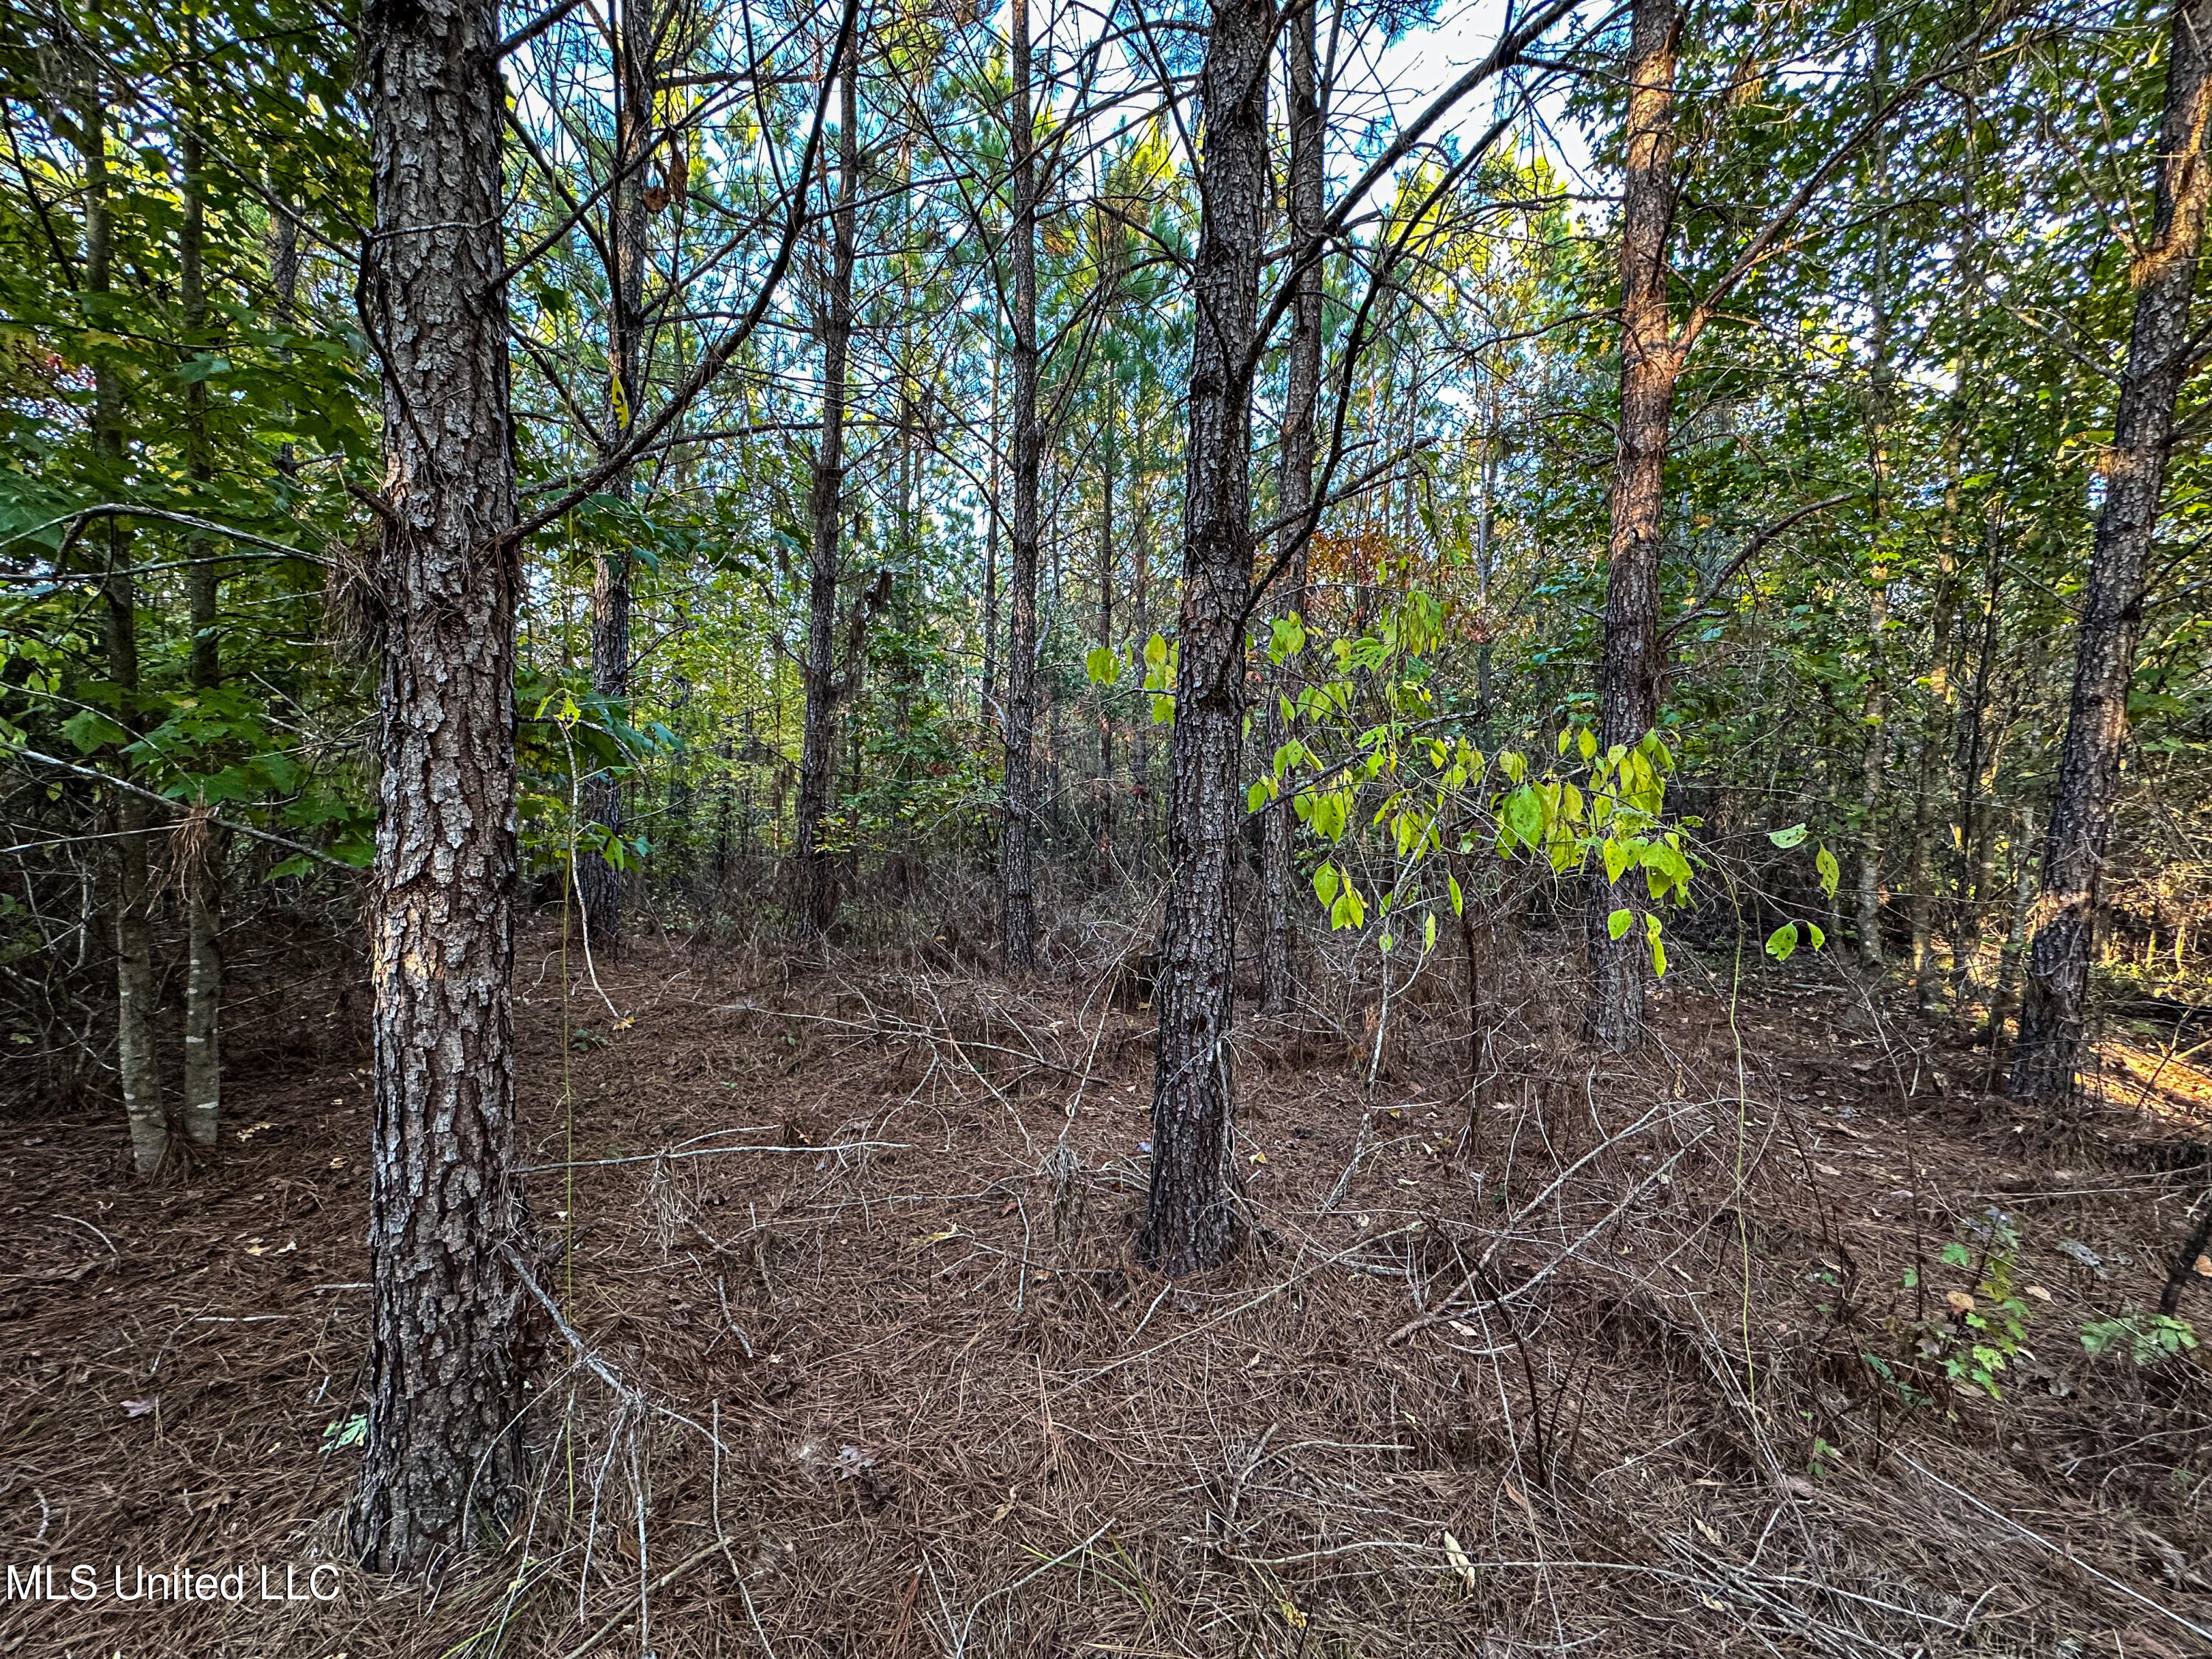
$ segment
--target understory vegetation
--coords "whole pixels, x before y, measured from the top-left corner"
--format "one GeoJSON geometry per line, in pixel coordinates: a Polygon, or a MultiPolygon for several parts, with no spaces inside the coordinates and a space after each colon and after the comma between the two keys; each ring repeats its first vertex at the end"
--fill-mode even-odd
{"type": "Polygon", "coordinates": [[[2212,2],[1393,4],[394,0],[0,1],[0,1152],[15,1261],[0,1268],[0,1553],[15,1564],[333,1566],[333,1597],[260,1605],[7,1595],[0,1652],[334,1656],[1778,1654],[2185,1655],[2212,1643],[2212,1401],[2199,1326],[2212,1269],[2212,790],[2200,271],[2212,207],[2212,2]]]}

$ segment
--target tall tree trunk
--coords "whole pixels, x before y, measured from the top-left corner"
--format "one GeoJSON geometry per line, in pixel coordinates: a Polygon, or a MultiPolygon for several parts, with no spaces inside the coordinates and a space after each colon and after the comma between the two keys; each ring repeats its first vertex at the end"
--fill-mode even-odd
{"type": "Polygon", "coordinates": [[[1000,952],[1002,970],[1011,973],[1035,967],[1035,835],[1038,824],[1034,781],[1034,730],[1037,717],[1037,624],[1041,438],[1037,410],[1039,368],[1036,258],[1037,197],[1030,99],[1031,51],[1028,0],[1010,0],[1012,92],[1009,118],[1014,206],[1009,246],[1013,283],[1012,357],[1013,361],[1010,602],[1012,628],[1007,664],[1008,696],[1004,731],[1004,816],[1000,854],[1000,952]]]}
{"type": "MultiPolygon", "coordinates": [[[[1880,815],[1885,793],[1889,718],[1887,651],[1889,566],[1885,542],[1889,510],[1890,441],[1894,396],[1890,291],[1891,237],[1888,213],[1877,203],[1871,289],[1870,367],[1868,424],[1871,491],[1869,555],[1866,581],[1867,676],[1862,698],[1861,767],[1856,923],[1861,963],[1871,971],[1882,966],[1880,815]]],[[[1869,96],[1877,107],[1887,96],[1888,36],[1877,26],[1869,96]]],[[[1886,187],[1890,170],[1890,147],[1886,138],[1875,148],[1872,173],[1877,190],[1886,187]]]]}
{"type": "MultiPolygon", "coordinates": [[[[167,1153],[167,1127],[155,1045],[155,982],[152,958],[148,805],[140,796],[118,792],[115,803],[116,854],[109,904],[117,954],[118,1066],[135,1168],[143,1176],[159,1170],[167,1153]]],[[[113,258],[103,66],[88,66],[85,104],[81,118],[85,173],[86,290],[88,319],[97,325],[103,314],[98,303],[111,294],[113,258]]],[[[135,580],[130,574],[132,538],[119,519],[105,520],[106,571],[101,587],[107,674],[115,690],[118,723],[127,732],[137,731],[139,672],[135,580]]],[[[94,359],[93,446],[113,495],[125,495],[125,416],[121,374],[104,350],[94,359]]],[[[118,753],[114,767],[127,775],[131,763],[118,753]]]]}
{"type": "Polygon", "coordinates": [[[832,270],[823,328],[824,356],[822,432],[813,469],[808,592],[808,633],[803,667],[805,697],[793,855],[797,934],[803,942],[817,942],[825,934],[835,911],[837,889],[834,863],[821,841],[832,775],[838,690],[834,659],[845,475],[844,439],[856,247],[855,200],[859,183],[858,64],[847,68],[840,90],[839,200],[832,216],[832,270]]]}
{"type": "Polygon", "coordinates": [[[1213,0],[1199,97],[1202,127],[1197,181],[1203,210],[1194,275],[1194,342],[1188,401],[1183,564],[1169,833],[1171,872],[1158,978],[1150,1200],[1139,1253],[1156,1267],[1176,1275],[1218,1265],[1232,1243],[1231,1157],[1233,1102],[1231,1030],[1235,961],[1231,856],[1243,806],[1239,784],[1245,677],[1243,626],[1255,557],[1250,514],[1250,404],[1260,264],[1271,188],[1267,111],[1268,55],[1275,20],[1272,0],[1213,0]]]}
{"type": "Polygon", "coordinates": [[[981,696],[981,722],[987,732],[997,719],[997,645],[1000,610],[998,577],[1000,533],[1000,355],[995,327],[992,344],[991,392],[987,463],[985,571],[982,623],[982,658],[981,696]]]}
{"type": "MultiPolygon", "coordinates": [[[[1278,511],[1285,526],[1278,538],[1274,613],[1303,617],[1310,606],[1304,516],[1311,503],[1316,447],[1315,424],[1321,368],[1323,286],[1322,261],[1316,254],[1297,276],[1281,431],[1278,511]]],[[[1324,216],[1324,157],[1326,117],[1317,62],[1317,3],[1303,6],[1288,27],[1288,85],[1291,147],[1289,192],[1291,246],[1319,233],[1324,216]]],[[[1293,959],[1296,942],[1292,915],[1294,818],[1279,805],[1267,811],[1263,823],[1261,886],[1265,926],[1261,951],[1261,1007],[1263,1014],[1287,1013],[1294,995],[1293,959]]],[[[1289,735],[1279,700],[1296,686],[1297,657],[1285,661],[1266,712],[1266,753],[1270,760],[1289,735]]]]}
{"type": "Polygon", "coordinates": [[[1477,694],[1475,713],[1479,745],[1486,749],[1492,746],[1493,648],[1491,605],[1498,471],[1503,440],[1500,398],[1494,376],[1480,469],[1475,551],[1475,569],[1481,632],[1477,657],[1477,694]]]}
{"type": "Polygon", "coordinates": [[[1988,1036],[1992,1072],[1988,1082],[1993,1091],[1996,1082],[1995,1072],[2002,1064],[2006,1048],[2008,1028],[2019,1012],[2021,970],[2035,892],[2035,865],[2030,849],[2035,836],[2035,813],[2033,806],[2023,806],[2012,849],[2014,889],[2010,922],[2001,951],[1988,1024],[1988,1036]]]}
{"type": "Polygon", "coordinates": [[[498,1534],[518,1509],[526,1460],[516,1424],[527,1398],[519,1343],[522,1290],[501,1255],[526,1238],[527,1219],[513,1168],[513,903],[517,870],[515,623],[519,576],[500,165],[506,92],[498,67],[499,19],[492,0],[373,0],[363,18],[362,64],[371,121],[374,228],[362,255],[362,323],[382,360],[385,455],[382,574],[387,622],[381,677],[383,771],[371,916],[375,1110],[368,1233],[371,1282],[365,1446],[351,1529],[356,1547],[373,1571],[415,1571],[498,1534]]]}
{"type": "MultiPolygon", "coordinates": [[[[620,447],[641,410],[644,347],[643,290],[648,220],[646,169],[654,138],[652,118],[659,45],[654,0],[622,0],[614,25],[615,137],[609,223],[609,369],[604,440],[607,451],[620,447]]],[[[625,718],[629,690],[632,555],[627,545],[600,550],[594,555],[591,634],[591,684],[611,715],[625,718]]],[[[611,955],[619,950],[623,921],[621,872],[597,849],[580,853],[577,872],[586,934],[595,951],[611,955]]],[[[584,829],[593,842],[620,834],[623,814],[620,780],[603,767],[585,780],[580,793],[584,829]]],[[[607,482],[608,493],[627,502],[635,490],[633,472],[626,466],[607,482]]]]}
{"type": "MultiPolygon", "coordinates": [[[[196,1147],[212,1151],[218,1144],[221,1097],[221,1008],[223,981],[220,931],[224,863],[221,832],[209,817],[193,842],[178,846],[187,919],[187,977],[184,1038],[182,1121],[187,1139],[196,1147]]],[[[179,247],[179,286],[187,357],[210,348],[204,265],[204,188],[203,142],[195,119],[185,120],[179,143],[184,187],[179,247]]],[[[219,578],[213,544],[197,534],[188,540],[189,679],[195,689],[204,692],[220,687],[219,578]]],[[[206,380],[195,374],[187,384],[184,438],[187,473],[197,492],[209,489],[213,478],[206,380]]]]}
{"type": "MultiPolygon", "coordinates": [[[[1150,640],[1150,572],[1151,560],[1148,476],[1140,448],[1132,482],[1133,541],[1130,600],[1132,632],[1141,651],[1150,640]]],[[[1141,871],[1154,867],[1153,850],[1158,841],[1152,830],[1151,803],[1152,796],[1151,723],[1148,712],[1133,722],[1132,734],[1132,803],[1135,820],[1132,862],[1141,871]]]]}
{"type": "Polygon", "coordinates": [[[1954,619],[1958,606],[1957,526],[1966,403],[1962,368],[1960,395],[1945,443],[1947,483],[1936,550],[1936,568],[1929,599],[1931,616],[1928,697],[1917,765],[1910,906],[1917,1004],[1923,1013],[1935,1012],[1942,983],[1941,963],[1936,943],[1938,884],[1936,838],[1945,816],[1939,801],[1944,765],[1955,738],[1954,619]]]}
{"type": "Polygon", "coordinates": [[[1972,690],[1961,734],[1959,799],[1956,812],[1958,838],[1950,916],[1950,994],[1954,1018],[1963,1016],[1972,996],[1981,944],[1982,849],[1990,820],[1984,804],[1993,789],[1996,773],[1995,745],[1988,741],[1991,690],[2001,627],[2003,559],[2001,501],[1993,496],[1986,505],[1984,518],[1984,550],[1987,575],[1972,690]]]}
{"type": "MultiPolygon", "coordinates": [[[[1667,289],[1667,245],[1673,221],[1674,84],[1680,18],[1674,0],[1635,0],[1632,19],[1621,241],[1621,386],[1618,447],[1610,501],[1609,568],[1601,670],[1601,747],[1634,747],[1656,722],[1660,672],[1658,585],[1664,478],[1674,398],[1683,356],[1670,328],[1667,289]]],[[[1640,925],[1613,939],[1607,919],[1617,908],[1639,908],[1628,872],[1617,889],[1598,866],[1588,876],[1584,937],[1593,979],[1586,1027],[1598,1046],[1615,1053],[1628,1050],[1642,1036],[1646,946],[1640,925]]]]}
{"type": "MultiPolygon", "coordinates": [[[[1109,373],[1105,389],[1106,401],[1101,444],[1101,502],[1097,623],[1097,646],[1110,653],[1114,644],[1115,489],[1117,459],[1115,424],[1117,389],[1109,373]]],[[[1115,749],[1112,707],[1105,687],[1098,693],[1099,768],[1096,790],[1095,834],[1099,880],[1110,878],[1114,863],[1115,808],[1115,749]]]]}
{"type": "Polygon", "coordinates": [[[2163,117],[2155,155],[2155,204],[2151,234],[2130,268],[2136,299],[2128,362],[2121,389],[2080,629],[2075,680],[2042,866],[2041,921],[2030,947],[2019,1041],[2008,1085],[2013,1098],[2055,1105],[2072,1093],[2083,1041],[2085,993],[2094,945],[2100,873],[2113,815],[2135,655],[2142,629],[2145,584],[2179,392],[2195,352],[2189,319],[2212,185],[2206,152],[2207,123],[2212,121],[2212,0],[2185,0],[2174,8],[2163,117]]]}
{"type": "MultiPolygon", "coordinates": [[[[1944,817],[1939,804],[1943,769],[1955,743],[1958,637],[1954,627],[1960,600],[1958,550],[1966,434],[1978,407],[1978,362],[1973,331],[1968,330],[1958,354],[1942,448],[1944,480],[1930,593],[1929,688],[1917,769],[1910,901],[1917,1003],[1924,1014],[1935,1012],[1942,986],[1942,969],[1936,943],[1937,875],[1936,842],[1944,817]]],[[[1961,231],[1952,264],[1957,304],[1964,307],[1978,302],[1981,249],[1981,163],[1976,136],[1979,125],[1970,105],[1964,127],[1967,140],[1961,191],[1961,231]]]]}

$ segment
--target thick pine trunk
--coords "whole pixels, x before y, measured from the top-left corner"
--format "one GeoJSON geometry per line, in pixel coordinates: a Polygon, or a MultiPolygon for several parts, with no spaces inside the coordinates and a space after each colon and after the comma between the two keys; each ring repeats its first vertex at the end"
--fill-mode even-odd
{"type": "MultiPolygon", "coordinates": [[[[653,83],[658,71],[655,8],[651,0],[624,0],[616,22],[614,178],[608,228],[610,369],[604,437],[610,451],[624,442],[643,398],[643,291],[647,252],[646,167],[653,144],[653,83]]],[[[612,711],[626,709],[629,690],[632,556],[627,547],[601,550],[595,555],[592,599],[592,688],[612,711]]],[[[621,872],[597,851],[580,854],[577,876],[587,937],[594,951],[611,955],[619,948],[623,920],[621,872]]],[[[622,801],[619,779],[602,768],[585,780],[580,793],[584,827],[593,840],[622,831],[622,801]]],[[[631,471],[625,467],[607,483],[607,492],[627,501],[635,488],[631,471]]]]}
{"type": "MultiPolygon", "coordinates": [[[[221,1013],[222,972],[220,937],[224,854],[219,832],[210,819],[180,861],[187,921],[187,974],[184,1037],[182,1122],[187,1139],[195,1147],[211,1152],[218,1145],[221,1102],[221,1013]]],[[[204,269],[204,185],[203,147],[197,125],[186,122],[179,143],[184,190],[179,246],[179,283],[186,355],[210,348],[204,269]]],[[[219,580],[214,548],[205,537],[188,538],[187,597],[191,635],[188,663],[190,682],[197,690],[220,687],[219,580]]],[[[187,385],[185,434],[187,473],[197,490],[212,483],[207,382],[197,376],[187,385]]]]}
{"type": "MultiPolygon", "coordinates": [[[[1304,515],[1311,503],[1316,447],[1315,423],[1321,365],[1323,287],[1322,261],[1316,254],[1296,277],[1280,442],[1278,513],[1285,524],[1278,541],[1274,614],[1304,616],[1309,606],[1304,515]]],[[[1324,216],[1324,155],[1326,116],[1318,76],[1316,6],[1306,6],[1289,23],[1288,91],[1291,106],[1290,210],[1292,246],[1318,232],[1324,216]]],[[[1295,992],[1293,965],[1296,936],[1292,920],[1294,819],[1278,805],[1263,820],[1261,877],[1264,927],[1261,953],[1261,1009],[1278,1016],[1289,1012],[1295,992]]],[[[1289,734],[1278,698],[1296,690],[1297,659],[1285,661],[1265,712],[1266,753],[1269,762],[1289,734]]]]}
{"type": "Polygon", "coordinates": [[[1245,685],[1244,618],[1255,556],[1250,515],[1250,407],[1259,270],[1271,187],[1267,126],[1267,60],[1275,19],[1271,0],[1214,0],[1200,88],[1201,228],[1194,274],[1194,347],[1188,397],[1183,568],[1168,834],[1171,876],[1159,967],[1150,1203],[1139,1253],[1155,1267],[1176,1275],[1218,1266],[1231,1247],[1232,1018],[1235,960],[1231,857],[1244,806],[1239,781],[1245,685]]]}
{"type": "Polygon", "coordinates": [[[1009,116],[1014,200],[1008,252],[1013,283],[1012,332],[1012,484],[1010,600],[1011,631],[1006,671],[1008,690],[1004,732],[1004,801],[1000,855],[1000,952],[1002,970],[1012,973],[1035,967],[1035,840],[1039,822],[1035,790],[1035,728],[1037,720],[1037,624],[1041,438],[1037,409],[1039,370],[1036,256],[1037,199],[1030,100],[1031,53],[1028,0],[1010,0],[1012,91],[1009,116]]]}
{"type": "MultiPolygon", "coordinates": [[[[1609,567],[1601,667],[1600,745],[1634,747],[1652,727],[1657,717],[1660,671],[1659,577],[1664,479],[1674,398],[1683,356],[1670,327],[1667,289],[1667,246],[1673,219],[1674,86],[1680,18],[1674,0],[1635,0],[1632,21],[1621,241],[1621,391],[1617,454],[1610,502],[1609,567]]],[[[1599,1047],[1616,1053],[1632,1048],[1642,1037],[1646,950],[1641,925],[1612,939],[1607,918],[1618,908],[1640,909],[1636,872],[1625,872],[1620,884],[1608,883],[1601,865],[1588,876],[1584,934],[1592,980],[1586,1028],[1599,1047]]]]}
{"type": "Polygon", "coordinates": [[[805,698],[793,853],[796,934],[805,943],[823,938],[836,909],[837,885],[834,860],[822,843],[822,826],[828,807],[836,732],[836,617],[846,469],[844,442],[856,246],[855,203],[859,168],[857,67],[847,68],[840,89],[840,195],[832,219],[832,269],[823,328],[824,356],[822,433],[813,469],[808,591],[808,629],[803,669],[805,698]]]}
{"type": "Polygon", "coordinates": [[[498,13],[490,0],[373,0],[363,19],[363,76],[371,121],[374,229],[362,252],[362,322],[382,361],[386,465],[381,572],[388,619],[381,673],[383,768],[371,919],[375,1113],[368,1236],[371,1286],[365,1447],[351,1528],[356,1547],[372,1570],[411,1571],[499,1534],[517,1510],[526,1461],[517,1421],[527,1398],[518,1341],[522,1289],[501,1255],[522,1243],[527,1222],[513,1167],[512,954],[517,842],[514,691],[518,562],[501,223],[502,83],[497,63],[498,13]]]}
{"type": "Polygon", "coordinates": [[[2142,629],[2145,584],[2179,393],[2191,362],[2191,309],[2212,187],[2205,143],[2212,111],[2212,0],[2183,0],[2172,17],[2164,115],[2157,142],[2154,215],[2150,236],[2130,267],[2136,307],[2080,629],[2075,679],[2042,867],[2040,921],[2029,951],[2019,1040],[2008,1085],[2013,1098],[2055,1105],[2071,1096],[2083,1042],[2086,989],[2093,950],[2100,873],[2112,824],[2135,655],[2142,629]]]}

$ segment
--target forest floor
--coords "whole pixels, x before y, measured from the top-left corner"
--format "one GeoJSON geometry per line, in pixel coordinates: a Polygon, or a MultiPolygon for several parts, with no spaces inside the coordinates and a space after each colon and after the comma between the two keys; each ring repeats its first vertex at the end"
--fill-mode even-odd
{"type": "Polygon", "coordinates": [[[0,1656],[385,1659],[386,1656],[1292,1656],[2193,1654],[2212,1646],[2212,1380],[2196,1356],[2147,1369],[2083,1352],[2083,1322],[2154,1304],[2203,1176],[2212,1084],[2154,1035],[2122,1033],[2100,1100],[2058,1133],[1984,1094],[1989,1062],[1811,963],[1767,970],[1735,1003],[1693,958],[1670,975],[1642,1056],[1594,1062],[1575,1031],[1579,993],[1553,940],[1508,941],[1483,968],[1487,1051],[1471,1104],[1456,966],[1381,1011],[1373,984],[1242,1046],[1238,1150],[1251,1231],[1239,1259],[1211,1278],[1170,1285],[1130,1257],[1143,1192],[1152,1017],[1128,976],[1018,987],[909,955],[807,967],[774,954],[650,945],[564,994],[558,934],[536,932],[518,963],[523,1160],[560,1307],[529,1428],[539,1475],[508,1553],[404,1590],[339,1569],[312,1581],[331,1600],[260,1600],[340,1561],[364,1325],[362,1212],[370,1104],[357,1006],[307,972],[271,981],[232,1054],[228,1157],[220,1170],[165,1188],[127,1183],[112,1112],[17,1113],[0,1121],[0,1559],[96,1569],[97,1600],[0,1604],[0,1656]],[[108,1576],[177,1565],[248,1574],[246,1602],[118,1603],[108,1576]],[[1980,1317],[2022,1322],[1996,1400],[1948,1380],[1942,1361],[1969,1355],[1964,1297],[1980,1317]]]}

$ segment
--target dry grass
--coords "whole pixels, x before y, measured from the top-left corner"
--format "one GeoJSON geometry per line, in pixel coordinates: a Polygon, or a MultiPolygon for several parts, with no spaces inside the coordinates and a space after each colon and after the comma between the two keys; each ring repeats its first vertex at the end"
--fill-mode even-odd
{"type": "MultiPolygon", "coordinates": [[[[1150,1016],[1100,981],[1018,988],[927,968],[648,951],[600,973],[616,1020],[538,939],[521,969],[526,1138],[537,1222],[571,1246],[546,1285],[576,1345],[548,1368],[532,1424],[541,1474],[528,1527],[501,1559],[405,1589],[345,1577],[331,1605],[0,1607],[0,1654],[260,1656],[985,1655],[2051,1654],[2198,1653],[2212,1621],[2206,1378],[2194,1360],[2150,1371],[2083,1357],[2073,1330],[2126,1303],[2151,1304],[2202,1174],[2199,1077],[2183,1062],[2059,1136],[2011,1121],[1973,1088],[1987,1058],[1947,1050],[1840,982],[1769,981],[1736,1012],[1686,970],[1670,981],[1646,1056],[1595,1065],[1573,1031],[1577,987],[1535,945],[1509,941],[1485,962],[1485,1073],[1469,1095],[1455,965],[1393,995],[1342,975],[1297,1026],[1250,1036],[1240,1064],[1249,1247],[1211,1279],[1170,1285],[1128,1257],[1144,1179],[1150,1016]],[[1911,1367],[1912,1324],[1967,1279],[1938,1252],[1992,1203],[2017,1219],[2022,1278],[2050,1291],[2002,1403],[1920,1382],[1936,1403],[1908,1407],[1861,1356],[1911,1367]]],[[[368,1119],[359,1066],[300,1059],[234,1089],[244,1141],[222,1171],[167,1191],[123,1186],[106,1119],[15,1121],[0,1159],[19,1258],[0,1279],[11,1383],[0,1407],[0,1529],[9,1561],[304,1565],[336,1551],[352,1454],[323,1443],[349,1416],[362,1334],[359,1153],[368,1119]]]]}

